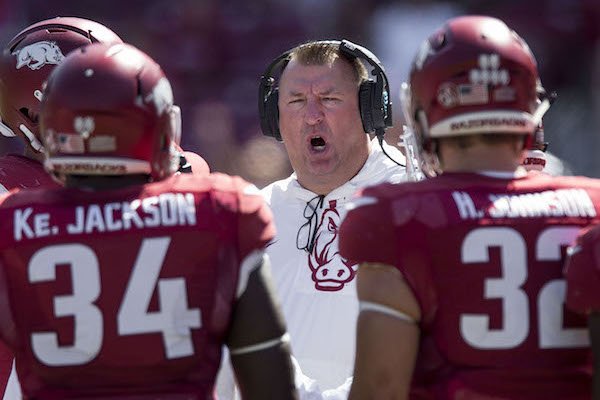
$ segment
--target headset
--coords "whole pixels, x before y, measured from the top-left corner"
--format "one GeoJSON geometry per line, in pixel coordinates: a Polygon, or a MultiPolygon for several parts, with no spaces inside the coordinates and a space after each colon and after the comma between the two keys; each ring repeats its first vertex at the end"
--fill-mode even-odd
{"type": "MultiPolygon", "coordinates": [[[[346,40],[327,40],[312,43],[319,44],[330,44],[339,46],[340,53],[352,60],[359,58],[365,60],[373,69],[371,73],[377,80],[370,78],[361,83],[359,90],[359,109],[364,133],[375,133],[382,141],[386,128],[392,127],[392,106],[388,79],[385,73],[384,68],[379,60],[370,50],[346,40]]],[[[259,112],[261,128],[264,135],[282,141],[279,125],[278,94],[278,89],[275,85],[274,73],[283,69],[290,60],[291,53],[298,47],[285,52],[271,62],[261,77],[259,88],[259,112]]]]}

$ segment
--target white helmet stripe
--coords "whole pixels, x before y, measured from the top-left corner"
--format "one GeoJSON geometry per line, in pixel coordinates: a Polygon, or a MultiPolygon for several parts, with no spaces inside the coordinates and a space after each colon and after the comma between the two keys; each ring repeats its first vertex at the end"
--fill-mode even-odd
{"type": "Polygon", "coordinates": [[[95,157],[50,157],[45,160],[45,168],[49,171],[61,174],[101,175],[145,174],[151,174],[151,167],[149,162],[141,160],[127,158],[95,157]]]}
{"type": "Polygon", "coordinates": [[[508,110],[502,110],[500,111],[486,111],[460,114],[450,118],[445,119],[431,126],[430,131],[430,136],[434,138],[458,136],[463,135],[487,133],[503,133],[526,134],[532,134],[537,126],[532,115],[530,113],[508,110]]]}
{"type": "Polygon", "coordinates": [[[29,140],[31,145],[36,152],[40,152],[43,150],[43,146],[33,133],[29,128],[23,124],[19,124],[19,128],[23,133],[29,140]]]}
{"type": "Polygon", "coordinates": [[[15,137],[16,135],[13,131],[9,126],[5,124],[0,120],[0,132],[3,136],[8,137],[15,137]]]}

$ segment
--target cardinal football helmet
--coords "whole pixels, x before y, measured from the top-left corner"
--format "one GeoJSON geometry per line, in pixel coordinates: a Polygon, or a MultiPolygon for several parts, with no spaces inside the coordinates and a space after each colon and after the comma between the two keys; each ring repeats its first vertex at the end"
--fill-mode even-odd
{"type": "Polygon", "coordinates": [[[54,67],[61,62],[69,52],[83,45],[98,42],[122,43],[122,41],[116,34],[106,27],[96,22],[76,17],[59,17],[46,20],[33,24],[16,35],[3,50],[0,60],[0,131],[6,137],[22,136],[30,147],[37,152],[42,150],[38,129],[38,120],[43,84],[54,67]]]}
{"type": "Polygon", "coordinates": [[[536,60],[525,41],[498,19],[484,16],[464,16],[451,19],[440,29],[425,41],[413,62],[410,77],[410,121],[426,144],[435,138],[484,133],[533,134],[547,107],[546,103],[541,105],[537,95],[541,89],[536,60]]]}
{"type": "Polygon", "coordinates": [[[131,45],[121,44],[112,45],[99,43],[80,48],[72,52],[49,76],[42,98],[40,121],[41,134],[46,153],[45,168],[59,178],[65,175],[105,175],[148,174],[156,181],[175,172],[179,165],[178,154],[175,150],[180,128],[178,108],[174,106],[171,86],[159,65],[147,55],[131,45]]]}

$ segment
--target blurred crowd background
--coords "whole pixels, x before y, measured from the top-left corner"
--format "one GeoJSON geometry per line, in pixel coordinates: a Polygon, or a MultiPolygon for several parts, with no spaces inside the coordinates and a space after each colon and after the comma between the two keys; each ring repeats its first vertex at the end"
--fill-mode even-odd
{"type": "MultiPolygon", "coordinates": [[[[261,187],[290,174],[291,170],[282,144],[261,135],[257,109],[257,89],[260,75],[274,57],[299,43],[312,39],[348,39],[370,48],[385,65],[393,91],[395,128],[387,135],[388,142],[396,143],[402,121],[398,93],[401,82],[406,81],[412,58],[422,41],[448,18],[462,14],[484,14],[501,18],[527,41],[537,58],[543,83],[548,91],[556,91],[559,97],[544,119],[546,138],[550,143],[549,150],[567,163],[576,174],[600,177],[600,58],[600,0],[504,0],[500,1],[366,0],[108,0],[101,1],[72,0],[0,0],[0,40],[3,46],[19,31],[33,22],[56,16],[75,16],[93,19],[110,27],[126,41],[148,53],[163,67],[173,86],[176,101],[183,109],[183,147],[198,153],[206,159],[213,170],[239,175],[261,187]]],[[[19,141],[1,137],[0,152],[20,152],[19,141]]]]}

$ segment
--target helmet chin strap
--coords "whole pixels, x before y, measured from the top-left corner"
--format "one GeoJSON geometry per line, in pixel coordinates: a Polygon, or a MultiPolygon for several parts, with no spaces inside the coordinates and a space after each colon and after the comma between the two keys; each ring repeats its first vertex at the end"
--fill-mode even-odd
{"type": "Polygon", "coordinates": [[[39,152],[43,151],[43,146],[33,133],[23,124],[19,124],[19,128],[24,135],[28,138],[32,147],[35,151],[39,152]]]}

